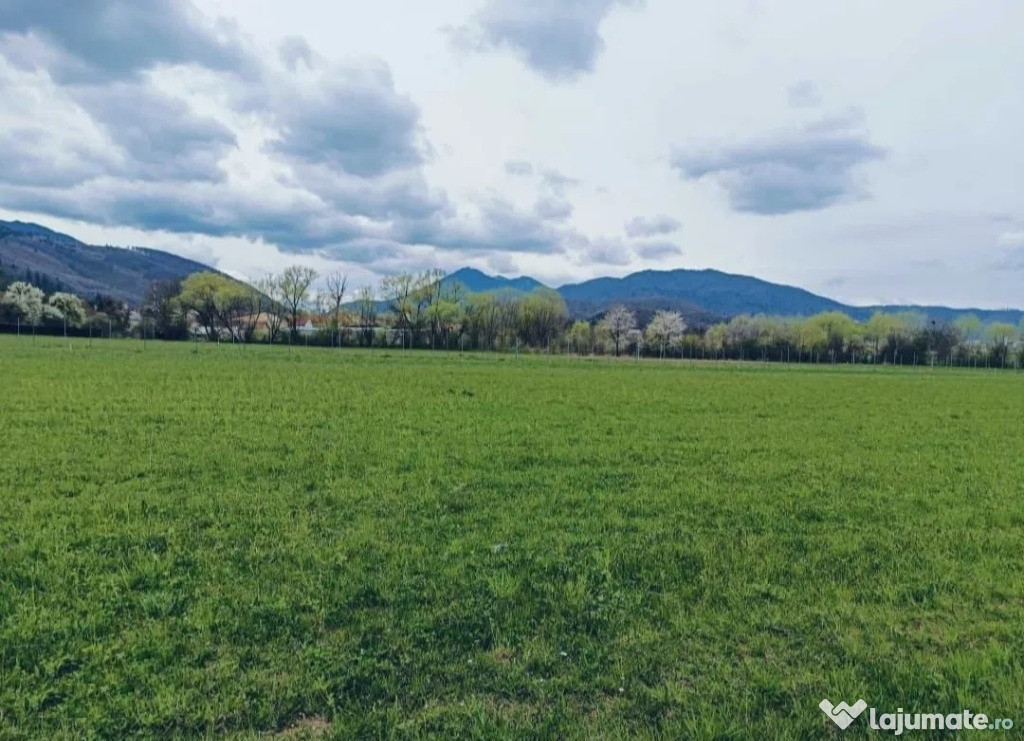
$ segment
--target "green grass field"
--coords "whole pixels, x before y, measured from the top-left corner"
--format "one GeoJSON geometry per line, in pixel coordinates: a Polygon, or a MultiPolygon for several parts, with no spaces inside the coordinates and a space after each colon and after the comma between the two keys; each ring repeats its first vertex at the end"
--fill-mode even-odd
{"type": "Polygon", "coordinates": [[[1024,721],[1024,375],[1002,372],[684,363],[310,349],[95,342],[0,337],[0,738],[102,738],[280,734],[284,737],[478,737],[853,738],[870,735],[865,719],[840,732],[816,706],[824,698],[924,712],[971,710],[1024,721]]]}

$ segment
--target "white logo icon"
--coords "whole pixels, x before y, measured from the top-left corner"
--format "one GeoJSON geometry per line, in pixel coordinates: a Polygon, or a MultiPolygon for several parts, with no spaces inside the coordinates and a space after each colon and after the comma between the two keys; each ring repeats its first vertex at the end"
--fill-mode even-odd
{"type": "Polygon", "coordinates": [[[838,726],[842,729],[846,729],[867,707],[867,703],[863,699],[859,699],[852,707],[843,701],[835,706],[827,699],[823,699],[819,705],[820,709],[838,726]]]}

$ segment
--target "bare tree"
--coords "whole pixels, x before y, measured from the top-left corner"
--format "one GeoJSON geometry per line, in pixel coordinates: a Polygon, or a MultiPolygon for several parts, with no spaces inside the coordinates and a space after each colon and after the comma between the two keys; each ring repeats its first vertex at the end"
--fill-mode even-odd
{"type": "MultiPolygon", "coordinates": [[[[168,279],[166,280],[154,280],[149,284],[143,304],[140,308],[140,321],[151,320],[149,328],[158,339],[183,339],[188,337],[187,313],[183,308],[179,299],[182,283],[181,279],[168,279]]],[[[141,331],[145,332],[147,326],[143,326],[141,331]]]]}
{"type": "Polygon", "coordinates": [[[295,265],[285,269],[279,279],[279,289],[292,337],[296,337],[298,332],[298,324],[302,309],[308,300],[310,286],[318,276],[317,272],[313,269],[308,267],[295,265]]]}
{"type": "Polygon", "coordinates": [[[420,275],[420,299],[425,307],[426,319],[431,333],[431,345],[433,349],[439,335],[444,334],[446,346],[448,334],[456,320],[465,287],[457,281],[444,282],[445,274],[443,270],[435,269],[420,275]]]}
{"type": "Polygon", "coordinates": [[[642,331],[638,329],[631,329],[626,334],[626,339],[627,345],[632,347],[638,361],[639,360],[643,345],[644,336],[642,331]]]}
{"type": "MultiPolygon", "coordinates": [[[[415,275],[411,273],[401,273],[387,276],[380,281],[380,293],[394,315],[396,325],[403,329],[411,326],[411,319],[413,312],[413,297],[415,290],[415,275]]],[[[403,335],[403,348],[405,345],[405,340],[403,335]]]]}
{"type": "Polygon", "coordinates": [[[465,306],[467,291],[460,281],[437,282],[442,288],[436,300],[429,309],[431,328],[435,334],[439,329],[444,338],[444,345],[447,350],[450,346],[450,340],[453,335],[457,337],[462,335],[466,317],[465,306]]]}
{"type": "Polygon", "coordinates": [[[325,280],[329,309],[331,313],[331,324],[335,342],[340,348],[340,326],[341,310],[347,286],[347,275],[337,271],[326,276],[325,280]]]}
{"type": "Polygon", "coordinates": [[[1005,366],[1009,357],[1012,346],[1016,336],[1016,329],[1013,324],[1002,322],[995,322],[989,325],[987,333],[992,350],[993,361],[998,364],[1005,366]]]}
{"type": "Polygon", "coordinates": [[[374,338],[374,332],[377,322],[377,305],[374,289],[371,285],[367,285],[359,290],[358,302],[360,318],[360,325],[367,345],[372,346],[374,338]]]}
{"type": "Polygon", "coordinates": [[[278,333],[285,317],[285,311],[280,286],[280,278],[269,274],[256,283],[255,289],[262,297],[264,311],[267,315],[268,339],[271,344],[278,333]]]}
{"type": "Polygon", "coordinates": [[[267,310],[269,299],[257,288],[246,285],[240,285],[226,297],[227,305],[230,310],[229,314],[233,327],[232,332],[242,342],[248,343],[252,341],[262,316],[267,310]]]}
{"type": "Polygon", "coordinates": [[[381,281],[380,292],[394,314],[396,326],[401,329],[409,331],[409,348],[414,344],[417,332],[423,327],[427,317],[427,312],[439,283],[444,275],[443,271],[429,269],[421,274],[411,273],[401,273],[386,277],[381,281]]]}
{"type": "Polygon", "coordinates": [[[637,323],[635,315],[625,307],[621,305],[617,305],[609,309],[601,323],[602,327],[607,331],[615,346],[615,356],[619,355],[621,343],[627,337],[628,333],[636,328],[637,323]]]}

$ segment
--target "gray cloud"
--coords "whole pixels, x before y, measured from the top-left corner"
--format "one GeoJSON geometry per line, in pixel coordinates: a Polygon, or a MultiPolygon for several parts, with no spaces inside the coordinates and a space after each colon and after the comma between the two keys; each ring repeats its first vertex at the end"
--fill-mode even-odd
{"type": "Polygon", "coordinates": [[[644,0],[572,0],[568,2],[552,2],[548,0],[488,0],[469,25],[454,30],[451,35],[456,46],[465,50],[481,51],[500,48],[512,49],[534,71],[553,81],[564,81],[592,71],[604,45],[599,26],[614,6],[638,7],[644,0]]]}
{"type": "Polygon", "coordinates": [[[529,161],[521,160],[511,160],[505,162],[504,167],[506,174],[516,177],[531,177],[539,172],[539,178],[540,186],[555,195],[563,195],[567,189],[580,184],[579,179],[568,176],[553,168],[539,168],[529,161]]]}
{"type": "Polygon", "coordinates": [[[565,175],[557,170],[551,168],[547,168],[542,172],[541,179],[542,185],[554,193],[559,195],[563,194],[566,189],[581,184],[578,179],[565,175]]]}
{"type": "MultiPolygon", "coordinates": [[[[4,177],[0,198],[6,207],[95,223],[222,237],[243,237],[262,240],[293,252],[320,252],[341,259],[368,264],[394,258],[408,245],[426,245],[453,252],[482,253],[500,251],[550,254],[564,252],[564,243],[577,238],[574,232],[556,225],[565,207],[553,202],[533,213],[520,211],[499,197],[478,202],[475,214],[458,214],[443,192],[429,187],[419,167],[408,167],[365,177],[337,170],[330,165],[291,157],[292,175],[284,178],[270,192],[242,190],[208,180],[191,182],[186,186],[170,178],[148,180],[117,177],[116,166],[106,164],[109,174],[75,184],[15,183],[4,177]]],[[[169,164],[177,161],[167,148],[154,153],[154,164],[165,155],[169,164]]],[[[186,130],[183,135],[187,141],[192,131],[186,130]]]]}
{"type": "Polygon", "coordinates": [[[539,218],[547,220],[566,220],[574,213],[574,206],[566,199],[556,196],[543,196],[535,203],[534,212],[539,218]]]}
{"type": "Polygon", "coordinates": [[[534,168],[531,162],[519,160],[512,160],[505,163],[504,167],[506,174],[513,176],[532,176],[534,172],[534,168]]]}
{"type": "Polygon", "coordinates": [[[790,86],[787,90],[787,100],[789,105],[794,108],[800,108],[815,107],[821,104],[821,94],[817,86],[813,81],[807,80],[802,80],[790,86]]]}
{"type": "Polygon", "coordinates": [[[398,260],[405,255],[405,245],[384,239],[366,238],[359,238],[338,245],[330,246],[318,250],[320,254],[328,257],[371,266],[386,261],[398,260]]]}
{"type": "Polygon", "coordinates": [[[279,56],[285,67],[294,72],[298,67],[299,62],[303,62],[308,68],[312,69],[316,62],[316,56],[306,40],[301,37],[292,36],[283,40],[278,47],[279,56]]]}
{"type": "Polygon", "coordinates": [[[500,274],[510,274],[514,273],[519,269],[516,260],[507,254],[497,254],[488,258],[487,263],[489,269],[500,274]]]}
{"type": "MultiPolygon", "coordinates": [[[[372,61],[355,66],[325,66],[303,39],[290,38],[278,48],[283,66],[293,71],[304,62],[318,77],[301,81],[263,65],[251,54],[253,77],[219,74],[231,70],[215,45],[189,17],[191,6],[155,5],[156,15],[181,12],[168,22],[169,41],[156,39],[151,55],[136,54],[134,37],[112,38],[110,44],[127,43],[122,67],[107,65],[87,54],[91,74],[66,75],[71,55],[63,47],[77,51],[85,43],[66,26],[65,19],[36,14],[33,18],[22,5],[6,22],[31,21],[31,35],[18,37],[15,52],[31,46],[36,59],[58,80],[57,89],[74,111],[87,113],[83,129],[108,135],[82,144],[73,134],[65,135],[50,117],[33,116],[28,103],[18,104],[25,124],[0,133],[0,155],[17,154],[0,174],[4,206],[110,225],[221,237],[261,239],[286,251],[323,252],[355,261],[368,261],[376,251],[383,259],[396,253],[394,234],[430,231],[453,215],[445,193],[429,188],[423,175],[418,107],[396,92],[388,65],[372,61]],[[214,73],[228,102],[276,131],[264,148],[274,161],[276,184],[258,192],[240,182],[228,182],[220,163],[236,145],[236,134],[213,119],[195,114],[186,103],[155,88],[143,68],[168,61],[198,65],[214,73]]],[[[130,22],[136,10],[116,0],[88,2],[104,29],[91,31],[102,36],[119,22],[130,22]]],[[[0,52],[7,59],[13,46],[5,43],[0,52]]]]}
{"type": "Polygon", "coordinates": [[[93,82],[124,78],[160,64],[197,64],[215,70],[252,71],[253,63],[234,31],[225,24],[210,28],[191,3],[174,0],[74,0],[5,0],[0,17],[0,51],[9,50],[8,58],[22,66],[45,67],[60,82],[93,82]]]}
{"type": "Polygon", "coordinates": [[[88,113],[88,125],[79,122],[75,133],[62,131],[63,124],[33,114],[32,106],[8,98],[7,114],[22,114],[22,122],[16,126],[17,142],[0,136],[0,153],[17,165],[17,172],[4,172],[5,181],[32,184],[72,184],[99,177],[121,177],[129,179],[222,180],[219,162],[236,144],[234,133],[213,119],[195,114],[186,103],[154,88],[142,72],[163,64],[196,64],[223,71],[254,71],[254,62],[230,29],[210,29],[190,3],[158,0],[144,4],[122,0],[84,0],[72,4],[50,0],[9,0],[0,14],[0,55],[16,69],[46,71],[64,97],[48,92],[47,99],[63,101],[62,117],[88,113]],[[50,148],[53,162],[48,163],[38,150],[50,148]],[[105,134],[107,142],[96,142],[96,132],[105,134]],[[88,133],[88,143],[75,141],[88,133]]]}
{"type": "Polygon", "coordinates": [[[32,125],[18,125],[0,129],[0,159],[3,163],[0,179],[6,183],[28,186],[47,186],[54,187],[69,186],[103,173],[116,164],[111,154],[72,136],[57,140],[44,128],[32,125]]]}
{"type": "Polygon", "coordinates": [[[300,162],[322,164],[359,176],[377,176],[394,170],[419,166],[424,158],[419,140],[419,111],[411,100],[395,91],[390,69],[383,63],[361,67],[333,68],[313,91],[289,90],[276,105],[275,118],[282,128],[282,137],[271,146],[275,152],[300,162]]]}
{"type": "Polygon", "coordinates": [[[47,89],[45,97],[33,92],[31,82],[39,77],[12,69],[0,56],[0,88],[4,89],[3,114],[8,123],[0,134],[0,159],[5,163],[0,175],[5,182],[32,185],[71,185],[99,177],[121,177],[130,179],[223,180],[223,173],[217,164],[236,144],[234,133],[213,119],[195,114],[185,102],[163,93],[142,78],[110,81],[103,84],[74,84],[47,89]]]}
{"type": "Polygon", "coordinates": [[[565,252],[565,243],[578,237],[574,232],[560,228],[537,214],[520,211],[511,202],[499,197],[490,197],[477,202],[478,218],[436,218],[405,225],[405,229],[397,234],[401,241],[430,245],[449,250],[514,252],[552,254],[565,252]]]}
{"type": "Polygon", "coordinates": [[[667,215],[658,215],[653,217],[635,217],[625,224],[625,232],[630,237],[648,237],[669,234],[679,230],[682,225],[677,219],[667,215]]]}
{"type": "Polygon", "coordinates": [[[370,239],[386,239],[386,225],[377,229],[378,235],[357,217],[324,209],[318,200],[300,192],[291,193],[290,197],[271,199],[255,195],[244,197],[214,183],[194,183],[184,188],[173,182],[136,182],[108,179],[98,179],[70,188],[31,188],[0,186],[0,197],[6,206],[13,209],[48,213],[54,216],[113,226],[129,226],[147,230],[202,234],[215,237],[243,237],[275,244],[285,251],[308,252],[327,250],[341,256],[349,245],[357,250],[365,247],[370,239]]]}
{"type": "Polygon", "coordinates": [[[614,238],[599,238],[592,240],[586,240],[585,247],[581,252],[580,264],[588,264],[595,263],[607,265],[621,266],[630,264],[635,255],[622,240],[614,238]]]}
{"type": "Polygon", "coordinates": [[[418,169],[397,171],[371,178],[350,176],[322,165],[301,165],[293,168],[295,173],[292,177],[283,181],[293,189],[314,194],[331,207],[346,213],[377,221],[400,219],[413,221],[452,215],[453,208],[444,192],[430,188],[418,169]]]}
{"type": "MultiPolygon", "coordinates": [[[[261,240],[291,252],[314,252],[365,264],[398,259],[413,244],[451,252],[552,254],[564,252],[566,244],[586,244],[586,239],[564,225],[573,207],[561,194],[574,181],[550,169],[540,173],[542,193],[532,211],[521,211],[501,198],[487,198],[460,214],[443,191],[429,187],[422,169],[429,146],[423,141],[418,106],[396,90],[388,64],[371,61],[349,66],[328,65],[300,38],[289,38],[277,48],[282,68],[294,74],[304,63],[313,76],[298,77],[263,63],[252,51],[224,42],[201,22],[191,5],[157,1],[146,7],[145,22],[139,21],[140,5],[113,0],[87,0],[63,15],[50,5],[19,2],[0,19],[4,34],[0,55],[26,72],[45,69],[56,83],[56,99],[81,121],[67,131],[50,116],[33,115],[30,95],[6,112],[20,114],[20,122],[0,130],[0,153],[6,165],[0,173],[0,201],[8,208],[112,226],[261,240]],[[163,64],[195,65],[209,72],[235,110],[258,119],[273,132],[263,145],[275,173],[264,188],[228,180],[220,163],[237,147],[236,134],[214,119],[197,114],[187,102],[156,88],[146,71],[163,64]]],[[[511,162],[507,171],[534,174],[534,168],[511,162]]]]}
{"type": "Polygon", "coordinates": [[[657,259],[678,256],[684,253],[679,246],[673,243],[665,241],[646,241],[633,244],[633,248],[638,255],[646,259],[657,259]]]}
{"type": "Polygon", "coordinates": [[[701,150],[677,151],[670,161],[684,179],[693,180],[711,177],[725,189],[733,209],[740,212],[773,215],[826,208],[839,203],[862,199],[866,195],[854,176],[854,167],[883,158],[887,152],[870,142],[856,114],[823,120],[793,132],[787,132],[741,144],[701,150]]]}
{"type": "Polygon", "coordinates": [[[217,164],[237,144],[233,131],[213,119],[194,114],[186,104],[143,83],[127,82],[114,82],[103,86],[78,86],[70,91],[71,98],[90,114],[95,122],[105,128],[118,153],[120,164],[106,170],[105,174],[114,174],[131,179],[222,181],[224,174],[217,164]]]}

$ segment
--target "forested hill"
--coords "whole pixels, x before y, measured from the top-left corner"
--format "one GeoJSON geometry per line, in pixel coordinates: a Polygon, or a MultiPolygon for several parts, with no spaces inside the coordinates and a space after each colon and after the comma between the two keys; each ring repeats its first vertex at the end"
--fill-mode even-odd
{"type": "Polygon", "coordinates": [[[667,271],[642,271],[619,278],[599,278],[581,283],[561,286],[558,290],[570,307],[596,307],[608,302],[653,304],[661,301],[670,307],[688,314],[694,306],[716,316],[729,317],[740,314],[809,315],[825,311],[850,309],[840,303],[799,288],[776,284],[752,277],[725,273],[714,270],[696,270],[679,269],[667,271]]]}
{"type": "Polygon", "coordinates": [[[136,305],[141,303],[150,281],[177,278],[210,268],[200,263],[157,250],[145,248],[127,248],[87,245],[71,237],[35,224],[0,221],[0,270],[8,280],[27,280],[49,291],[65,290],[87,298],[101,293],[136,305]]]}
{"type": "MultiPolygon", "coordinates": [[[[1024,312],[1018,309],[988,310],[939,306],[851,306],[797,287],[773,283],[753,277],[707,269],[701,270],[676,269],[665,271],[646,270],[619,278],[603,277],[579,283],[564,285],[556,289],[566,302],[571,313],[578,317],[590,317],[600,314],[615,304],[624,304],[640,313],[652,313],[660,308],[678,311],[690,321],[701,323],[742,314],[762,314],[784,316],[806,316],[828,311],[841,311],[862,322],[876,311],[895,312],[916,311],[938,322],[950,321],[965,313],[973,313],[985,322],[1020,322],[1024,312]]],[[[504,279],[498,276],[488,276],[474,272],[486,279],[487,290],[516,289],[516,283],[533,280],[528,278],[504,279]]],[[[456,279],[465,269],[448,276],[456,279]]]]}
{"type": "Polygon", "coordinates": [[[545,287],[541,282],[529,277],[506,278],[488,275],[478,270],[471,268],[463,268],[445,277],[445,281],[452,281],[462,283],[467,290],[474,293],[498,291],[508,289],[526,292],[545,287]]]}

